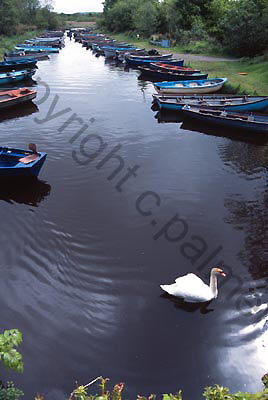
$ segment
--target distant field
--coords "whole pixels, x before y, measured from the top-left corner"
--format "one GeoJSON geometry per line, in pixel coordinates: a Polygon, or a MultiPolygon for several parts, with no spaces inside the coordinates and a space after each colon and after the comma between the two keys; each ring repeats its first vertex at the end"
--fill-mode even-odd
{"type": "Polygon", "coordinates": [[[97,24],[96,23],[95,21],[86,21],[82,22],[72,21],[66,21],[66,25],[69,27],[78,27],[80,28],[93,27],[97,24]]]}

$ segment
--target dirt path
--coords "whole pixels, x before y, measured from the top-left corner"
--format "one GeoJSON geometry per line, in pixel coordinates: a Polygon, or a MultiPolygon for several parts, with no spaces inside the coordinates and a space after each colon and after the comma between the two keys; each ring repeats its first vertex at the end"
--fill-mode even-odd
{"type": "Polygon", "coordinates": [[[238,61],[238,59],[225,58],[208,56],[201,55],[187,54],[173,53],[174,58],[183,58],[186,62],[189,61],[197,61],[216,62],[231,62],[238,61]]]}

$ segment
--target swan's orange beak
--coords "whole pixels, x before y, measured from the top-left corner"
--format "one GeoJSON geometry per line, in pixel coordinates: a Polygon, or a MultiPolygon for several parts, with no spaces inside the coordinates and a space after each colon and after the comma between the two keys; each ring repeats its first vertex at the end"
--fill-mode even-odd
{"type": "Polygon", "coordinates": [[[225,277],[226,275],[222,270],[220,273],[221,276],[225,277]]]}

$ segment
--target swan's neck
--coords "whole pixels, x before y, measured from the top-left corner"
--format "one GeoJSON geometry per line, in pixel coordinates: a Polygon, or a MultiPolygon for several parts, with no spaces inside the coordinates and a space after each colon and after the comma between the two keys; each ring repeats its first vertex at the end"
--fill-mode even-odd
{"type": "Polygon", "coordinates": [[[210,288],[215,298],[216,298],[218,293],[217,286],[217,277],[215,273],[213,272],[212,271],[210,278],[210,288]]]}

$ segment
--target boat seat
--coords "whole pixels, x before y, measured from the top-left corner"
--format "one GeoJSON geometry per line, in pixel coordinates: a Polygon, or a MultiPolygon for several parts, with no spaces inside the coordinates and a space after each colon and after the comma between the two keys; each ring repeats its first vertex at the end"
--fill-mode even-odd
{"type": "Polygon", "coordinates": [[[232,118],[235,118],[243,120],[248,120],[248,116],[247,115],[235,114],[232,113],[232,114],[227,115],[232,118]]]}
{"type": "Polygon", "coordinates": [[[36,154],[31,154],[25,157],[19,159],[19,162],[21,162],[25,164],[31,163],[32,162],[38,159],[39,157],[38,153],[36,154]]]}
{"type": "Polygon", "coordinates": [[[26,164],[30,163],[38,159],[39,158],[39,154],[38,154],[36,149],[36,145],[32,143],[30,143],[29,145],[29,149],[34,153],[27,155],[29,156],[24,157],[19,159],[19,162],[26,164]]]}

